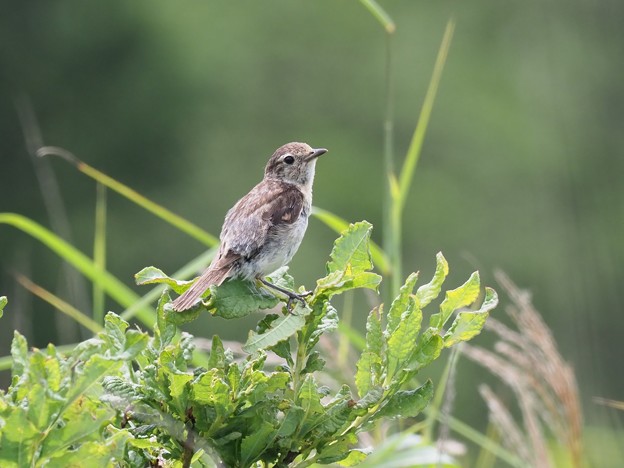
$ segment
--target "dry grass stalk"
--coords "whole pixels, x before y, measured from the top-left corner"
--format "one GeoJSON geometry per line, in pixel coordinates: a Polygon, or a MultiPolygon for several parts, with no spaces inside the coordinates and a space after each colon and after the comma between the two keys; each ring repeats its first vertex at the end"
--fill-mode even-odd
{"type": "Polygon", "coordinates": [[[556,343],[550,331],[533,305],[528,294],[518,289],[504,273],[496,272],[496,278],[511,300],[511,305],[507,307],[507,311],[517,328],[517,332],[491,317],[485,327],[496,334],[501,339],[494,347],[495,352],[465,344],[463,348],[465,355],[486,368],[509,386],[515,394],[522,416],[525,436],[521,434],[509,411],[488,387],[481,387],[481,393],[488,406],[493,423],[497,426],[507,446],[531,466],[546,467],[551,466],[544,431],[548,430],[568,452],[573,466],[579,467],[583,465],[582,432],[582,416],[577,384],[573,370],[559,354],[556,343]]]}

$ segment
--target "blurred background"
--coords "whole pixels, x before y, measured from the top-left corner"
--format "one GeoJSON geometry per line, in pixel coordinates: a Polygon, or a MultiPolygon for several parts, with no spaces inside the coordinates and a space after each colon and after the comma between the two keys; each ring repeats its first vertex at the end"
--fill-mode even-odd
{"type": "MultiPolygon", "coordinates": [[[[382,27],[358,1],[184,2],[148,1],[89,3],[73,0],[41,2],[4,2],[0,16],[0,212],[16,212],[71,236],[71,243],[90,256],[93,248],[95,183],[61,160],[49,159],[43,171],[28,154],[18,108],[33,108],[44,144],[63,147],[88,163],[217,236],[226,211],[261,178],[264,164],[276,147],[293,140],[331,149],[317,167],[314,204],[352,221],[367,219],[375,225],[374,239],[382,241],[384,79],[387,42],[382,27]],[[68,222],[55,205],[49,174],[57,179],[68,222]]],[[[486,284],[496,286],[492,272],[499,267],[530,292],[565,356],[578,374],[587,426],[610,427],[622,433],[622,415],[594,403],[593,396],[624,400],[624,319],[624,183],[623,3],[618,1],[480,2],[380,1],[398,26],[391,43],[396,165],[400,164],[410,141],[447,21],[454,15],[456,30],[406,210],[404,272],[421,270],[424,279],[433,273],[436,251],[443,251],[452,269],[448,287],[461,284],[472,270],[479,269],[486,284]]],[[[0,293],[11,300],[0,325],[0,355],[8,354],[13,329],[19,329],[33,346],[75,342],[89,335],[19,286],[13,277],[17,271],[88,312],[91,287],[86,281],[70,291],[60,260],[39,242],[8,226],[0,224],[0,293]]],[[[142,294],[146,291],[133,285],[133,274],[151,264],[171,274],[206,248],[113,192],[108,194],[108,270],[142,294]]],[[[322,274],[335,234],[314,219],[291,269],[298,282],[309,286],[322,274]]],[[[460,369],[456,412],[466,420],[485,418],[475,387],[487,373],[470,363],[460,369]]],[[[197,335],[244,339],[255,318],[243,324],[204,317],[192,326],[197,335]]],[[[119,306],[111,301],[107,309],[119,312],[119,306]]],[[[362,324],[368,310],[364,306],[359,313],[362,324]]]]}

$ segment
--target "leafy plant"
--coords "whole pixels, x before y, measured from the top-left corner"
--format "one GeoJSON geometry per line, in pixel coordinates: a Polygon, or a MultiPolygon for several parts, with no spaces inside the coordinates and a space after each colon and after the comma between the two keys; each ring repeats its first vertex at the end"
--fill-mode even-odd
{"type": "MultiPolygon", "coordinates": [[[[231,281],[211,290],[208,300],[186,314],[171,312],[169,292],[162,293],[153,336],[129,327],[127,322],[111,312],[105,317],[105,330],[63,355],[53,346],[28,353],[26,339],[16,332],[12,347],[12,384],[6,393],[0,394],[0,459],[2,466],[66,466],[76,463],[118,464],[124,466],[172,466],[211,465],[220,462],[232,467],[296,465],[302,467],[315,463],[354,464],[366,459],[367,451],[357,447],[359,433],[370,430],[382,419],[418,416],[434,394],[430,380],[419,386],[411,385],[416,374],[438,357],[443,349],[478,334],[497,299],[493,290],[487,288],[479,310],[463,310],[480,297],[479,277],[475,272],[463,286],[447,292],[438,313],[429,316],[429,326],[421,334],[422,310],[438,296],[449,269],[444,257],[439,253],[434,279],[414,292],[418,275],[410,275],[385,314],[382,305],[368,315],[366,345],[355,370],[356,390],[345,384],[333,389],[321,385],[320,373],[326,364],[315,347],[321,335],[338,328],[338,315],[330,300],[339,293],[360,288],[377,289],[382,277],[370,271],[372,267],[368,244],[372,226],[365,222],[351,225],[335,243],[327,267],[327,275],[319,280],[312,296],[291,311],[263,316],[243,347],[249,356],[238,361],[215,335],[206,367],[192,367],[193,336],[177,331],[176,323],[194,319],[201,311],[232,319],[278,304],[278,299],[242,281],[231,281]],[[271,367],[266,363],[270,352],[280,357],[283,364],[271,367]],[[446,332],[443,328],[456,311],[457,315],[446,332]]],[[[136,275],[139,283],[165,283],[178,293],[188,286],[151,267],[136,275]]],[[[284,267],[270,279],[283,286],[292,287],[294,282],[284,267]]]]}

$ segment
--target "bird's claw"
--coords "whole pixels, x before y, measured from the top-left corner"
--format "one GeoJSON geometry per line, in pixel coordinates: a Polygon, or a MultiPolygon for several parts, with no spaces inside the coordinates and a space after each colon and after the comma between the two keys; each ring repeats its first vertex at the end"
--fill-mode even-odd
{"type": "Polygon", "coordinates": [[[292,314],[293,308],[293,301],[297,300],[300,301],[303,306],[306,306],[307,302],[306,303],[305,297],[307,297],[313,294],[313,292],[311,291],[306,291],[304,292],[299,294],[292,292],[291,293],[287,294],[289,298],[286,305],[287,311],[292,314]]]}

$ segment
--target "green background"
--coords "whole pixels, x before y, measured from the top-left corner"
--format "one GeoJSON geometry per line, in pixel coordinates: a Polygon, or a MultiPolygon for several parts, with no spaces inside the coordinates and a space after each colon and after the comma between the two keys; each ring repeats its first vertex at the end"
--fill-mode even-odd
{"type": "MultiPolygon", "coordinates": [[[[366,219],[376,225],[374,239],[382,240],[384,75],[387,46],[383,29],[358,1],[132,1],[89,2],[64,0],[56,2],[3,2],[0,18],[0,210],[21,213],[49,227],[64,223],[59,209],[45,210],[55,200],[48,187],[42,190],[26,149],[16,107],[28,99],[36,113],[44,143],[66,148],[81,159],[217,235],[226,210],[261,178],[264,164],[275,148],[294,139],[330,149],[317,166],[314,203],[351,221],[366,219]]],[[[624,400],[622,289],[624,282],[624,170],[623,3],[618,1],[434,2],[397,0],[381,2],[398,26],[391,44],[396,159],[399,165],[411,138],[446,23],[453,15],[457,26],[406,211],[404,270],[421,270],[426,279],[433,272],[435,253],[442,249],[452,268],[449,286],[462,282],[472,270],[479,269],[486,284],[495,285],[492,272],[498,267],[531,292],[536,306],[552,329],[562,354],[576,369],[588,423],[621,426],[622,417],[592,402],[594,396],[624,400]]],[[[82,337],[74,324],[56,316],[50,306],[30,296],[13,281],[13,272],[19,271],[88,312],[90,287],[87,283],[70,292],[60,261],[30,237],[0,225],[0,292],[11,299],[0,329],[0,352],[7,355],[13,328],[21,330],[33,345],[74,342],[82,337]]],[[[203,246],[111,192],[108,199],[108,269],[131,286],[133,273],[150,264],[171,273],[204,250],[203,246]]],[[[73,244],[88,254],[92,249],[95,184],[60,160],[49,160],[62,194],[73,244]]],[[[290,271],[309,288],[322,274],[335,234],[314,219],[290,271]]],[[[460,369],[457,412],[470,421],[483,418],[484,408],[474,387],[488,375],[469,363],[460,369]]],[[[203,337],[217,332],[225,339],[243,339],[255,320],[242,324],[204,317],[192,330],[203,337]]],[[[368,306],[360,300],[359,322],[363,322],[368,306]]]]}

